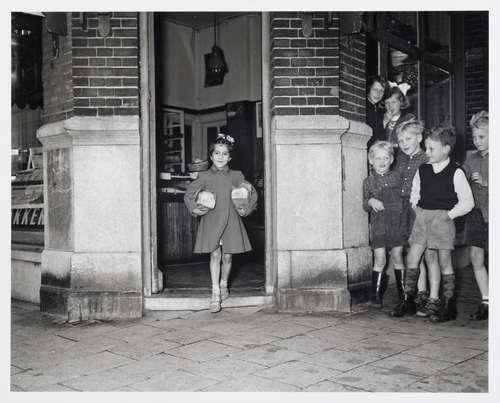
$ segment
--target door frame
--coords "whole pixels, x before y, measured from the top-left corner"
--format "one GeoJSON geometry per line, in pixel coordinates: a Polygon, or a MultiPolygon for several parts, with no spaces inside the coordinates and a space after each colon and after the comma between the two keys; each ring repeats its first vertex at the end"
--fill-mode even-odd
{"type": "MultiPolygon", "coordinates": [[[[156,293],[161,292],[163,283],[162,272],[158,269],[157,240],[157,209],[156,134],[156,104],[155,91],[156,87],[155,68],[155,12],[139,12],[140,74],[140,115],[141,166],[142,252],[143,293],[145,297],[149,297],[156,293]]],[[[270,91],[271,86],[270,73],[270,17],[268,12],[261,12],[262,50],[262,99],[264,160],[265,218],[265,294],[274,295],[277,282],[276,255],[274,245],[276,224],[273,206],[275,201],[273,152],[271,138],[270,91]]]]}

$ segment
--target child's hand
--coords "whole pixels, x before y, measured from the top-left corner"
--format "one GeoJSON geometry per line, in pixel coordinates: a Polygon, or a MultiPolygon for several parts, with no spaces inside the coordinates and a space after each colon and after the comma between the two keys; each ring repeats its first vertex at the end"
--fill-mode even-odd
{"type": "Polygon", "coordinates": [[[369,199],[368,204],[375,212],[383,211],[385,209],[383,203],[379,200],[374,198],[370,198],[372,199],[369,199]]]}
{"type": "Polygon", "coordinates": [[[199,216],[201,216],[207,213],[210,209],[207,207],[202,205],[198,205],[193,211],[193,213],[199,216]]]}
{"type": "Polygon", "coordinates": [[[245,214],[245,209],[241,207],[240,207],[236,209],[239,215],[241,216],[245,214]]]}
{"type": "Polygon", "coordinates": [[[482,186],[487,186],[487,184],[483,179],[480,173],[481,172],[473,172],[471,175],[471,180],[476,183],[482,186]]]}

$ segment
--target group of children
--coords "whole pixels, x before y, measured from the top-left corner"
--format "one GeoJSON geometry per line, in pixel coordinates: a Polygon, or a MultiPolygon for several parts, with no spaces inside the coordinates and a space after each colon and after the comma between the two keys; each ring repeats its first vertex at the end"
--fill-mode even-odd
{"type": "Polygon", "coordinates": [[[462,167],[449,158],[456,142],[456,135],[452,126],[440,125],[431,128],[425,138],[425,153],[421,148],[425,128],[423,123],[412,116],[399,123],[394,129],[397,141],[377,141],[369,147],[368,160],[371,166],[370,173],[363,183],[363,208],[370,213],[370,242],[374,255],[371,304],[381,307],[384,293],[387,287],[386,252],[390,257],[390,262],[394,269],[399,301],[397,305],[389,312],[390,316],[399,317],[410,314],[426,317],[433,322],[442,322],[455,319],[457,315],[455,288],[455,279],[451,255],[455,242],[455,218],[466,215],[466,243],[470,248],[470,256],[476,280],[482,296],[481,304],[470,319],[483,320],[488,318],[488,278],[485,255],[488,250],[488,113],[483,111],[474,115],[470,122],[474,144],[477,150],[469,156],[462,167]],[[406,248],[406,260],[402,257],[406,248]]]}

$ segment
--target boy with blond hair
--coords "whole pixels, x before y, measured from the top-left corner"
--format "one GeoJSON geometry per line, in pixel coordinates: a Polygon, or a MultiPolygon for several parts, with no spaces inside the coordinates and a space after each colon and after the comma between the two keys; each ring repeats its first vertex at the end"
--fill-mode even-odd
{"type": "Polygon", "coordinates": [[[487,111],[482,111],[472,116],[470,123],[472,130],[472,139],[477,151],[468,156],[464,165],[464,169],[469,180],[474,198],[475,207],[466,217],[466,243],[470,248],[470,256],[476,282],[480,291],[482,296],[482,300],[476,312],[471,315],[471,320],[484,320],[488,318],[488,273],[485,264],[485,255],[488,251],[488,194],[489,176],[488,172],[489,154],[489,117],[487,111]]]}

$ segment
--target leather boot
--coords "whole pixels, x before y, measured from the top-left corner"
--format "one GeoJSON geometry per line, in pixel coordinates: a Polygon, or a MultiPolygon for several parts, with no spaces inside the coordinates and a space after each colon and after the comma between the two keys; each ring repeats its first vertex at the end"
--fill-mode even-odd
{"type": "Polygon", "coordinates": [[[397,289],[398,295],[398,299],[401,300],[403,299],[404,289],[404,285],[403,278],[404,270],[399,270],[395,269],[394,271],[397,289]]]}
{"type": "Polygon", "coordinates": [[[455,289],[455,274],[449,274],[447,275],[443,275],[441,279],[443,294],[441,309],[435,314],[431,314],[429,318],[431,322],[445,322],[450,320],[454,320],[457,318],[457,314],[456,299],[454,291],[455,289]]]}
{"type": "Polygon", "coordinates": [[[416,314],[415,296],[416,288],[419,272],[419,268],[410,268],[402,271],[402,280],[404,292],[402,297],[397,305],[389,312],[389,316],[394,317],[401,317],[407,314],[416,314]]]}
{"type": "Polygon", "coordinates": [[[372,276],[371,299],[371,305],[378,308],[382,308],[383,304],[383,297],[387,287],[388,276],[383,272],[372,271],[372,276]]]}

